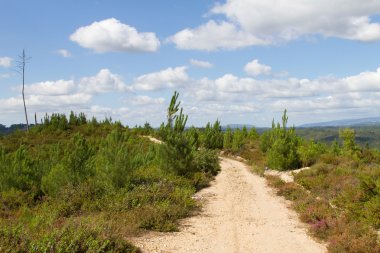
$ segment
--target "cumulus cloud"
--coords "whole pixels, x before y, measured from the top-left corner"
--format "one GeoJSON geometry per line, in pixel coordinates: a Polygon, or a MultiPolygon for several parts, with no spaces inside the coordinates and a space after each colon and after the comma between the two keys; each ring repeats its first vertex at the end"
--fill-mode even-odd
{"type": "Polygon", "coordinates": [[[118,20],[114,18],[110,18],[97,22],[95,22],[90,25],[78,28],[70,37],[71,40],[77,43],[82,47],[92,49],[99,53],[119,51],[140,52],[152,52],[157,51],[160,45],[159,40],[153,32],[138,32],[136,28],[122,23],[118,20]]]}
{"type": "Polygon", "coordinates": [[[256,59],[255,59],[245,65],[244,69],[247,74],[252,76],[256,76],[264,74],[265,75],[269,75],[271,72],[271,67],[267,65],[259,63],[260,62],[256,59]]]}
{"type": "Polygon", "coordinates": [[[378,85],[380,76],[380,69],[373,71],[367,71],[354,75],[341,78],[323,77],[312,79],[292,78],[282,79],[271,78],[262,80],[251,77],[241,77],[231,74],[226,74],[214,79],[204,78],[197,80],[192,80],[192,86],[186,86],[185,101],[186,111],[194,117],[210,120],[210,118],[220,118],[224,122],[230,118],[235,123],[238,119],[238,115],[242,115],[242,121],[247,124],[248,117],[255,115],[256,124],[260,120],[256,118],[260,115],[261,125],[269,125],[273,116],[280,114],[286,107],[292,115],[292,122],[304,123],[314,121],[324,121],[339,118],[365,117],[379,115],[375,108],[380,107],[380,86],[378,85]],[[266,115],[271,115],[268,119],[266,115]]]}
{"type": "Polygon", "coordinates": [[[74,92],[75,88],[75,84],[73,80],[58,80],[56,81],[51,81],[39,82],[34,84],[28,85],[25,86],[25,91],[27,94],[42,95],[54,96],[59,95],[66,95],[71,93],[74,92]]]}
{"type": "Polygon", "coordinates": [[[134,82],[132,85],[133,89],[138,90],[143,90],[147,91],[160,90],[166,88],[180,87],[190,79],[186,71],[187,67],[182,66],[180,67],[170,68],[156,72],[145,74],[135,78],[134,82]]]}
{"type": "Polygon", "coordinates": [[[354,91],[369,92],[374,91],[372,92],[380,91],[380,68],[379,68],[374,72],[372,72],[368,71],[360,73],[359,75],[347,77],[342,80],[345,86],[347,87],[348,91],[354,91]]]}
{"type": "Polygon", "coordinates": [[[0,67],[3,67],[7,68],[11,66],[13,59],[9,57],[0,57],[0,67]]]}
{"type": "MultiPolygon", "coordinates": [[[[25,85],[26,101],[27,106],[35,110],[42,110],[52,112],[59,112],[68,105],[73,109],[80,108],[81,111],[87,108],[85,107],[92,99],[94,94],[112,92],[123,92],[128,90],[128,87],[124,84],[119,75],[113,73],[107,69],[102,69],[94,76],[88,77],[84,77],[78,80],[61,80],[40,82],[28,85],[25,85]]],[[[22,98],[18,96],[0,100],[0,109],[10,112],[14,110],[19,111],[22,107],[22,98]]],[[[21,86],[12,90],[17,91],[21,90],[21,86]]]]}
{"type": "MultiPolygon", "coordinates": [[[[158,125],[165,119],[166,104],[164,98],[152,96],[149,91],[161,91],[166,93],[174,87],[180,92],[185,112],[190,116],[189,124],[193,122],[200,125],[217,118],[221,119],[223,123],[237,123],[240,117],[242,123],[252,123],[262,125],[269,125],[273,117],[280,114],[287,107],[292,122],[304,123],[309,121],[325,121],[331,119],[358,116],[377,116],[380,103],[380,68],[373,71],[364,71],[355,75],[338,78],[329,76],[310,79],[292,77],[280,79],[273,76],[263,79],[252,77],[242,77],[229,73],[216,78],[210,78],[192,79],[186,72],[186,67],[169,68],[137,77],[130,86],[125,85],[119,75],[113,73],[107,69],[103,69],[93,76],[85,77],[75,80],[62,80],[41,82],[26,86],[26,100],[28,108],[33,112],[55,112],[82,111],[90,115],[94,115],[100,118],[112,116],[113,119],[119,119],[132,124],[149,122],[158,125]],[[94,98],[97,94],[107,92],[133,91],[115,101],[111,105],[94,105],[94,98]],[[140,90],[147,94],[137,94],[140,90]]],[[[17,95],[10,98],[0,99],[0,111],[4,112],[0,117],[6,120],[14,115],[22,115],[23,106],[21,96],[17,95]]]]}
{"type": "MultiPolygon", "coordinates": [[[[124,106],[112,109],[102,106],[92,105],[94,96],[100,93],[117,92],[123,92],[128,91],[128,87],[123,82],[120,76],[107,69],[101,69],[96,75],[82,78],[75,80],[66,80],[46,81],[25,85],[25,100],[27,107],[30,112],[36,112],[40,114],[51,113],[55,112],[62,113],[67,113],[72,110],[78,112],[84,112],[90,116],[95,115],[101,118],[105,115],[109,116],[113,115],[119,117],[128,111],[124,106]]],[[[0,99],[0,111],[4,112],[3,118],[0,115],[0,121],[5,122],[16,115],[22,115],[23,109],[23,103],[21,95],[14,96],[0,99]]],[[[18,94],[22,87],[17,87],[12,90],[18,94]]]]}
{"type": "Polygon", "coordinates": [[[180,49],[212,50],[223,49],[234,49],[243,47],[273,44],[289,41],[307,36],[320,35],[326,37],[330,37],[367,42],[380,40],[380,24],[370,18],[380,14],[380,2],[372,0],[338,0],[334,1],[326,0],[313,1],[293,0],[228,0],[223,4],[217,4],[210,10],[209,15],[222,15],[225,20],[217,22],[212,20],[195,28],[186,28],[169,38],[180,49]]]}
{"type": "Polygon", "coordinates": [[[85,113],[92,115],[99,119],[105,118],[112,117],[115,119],[121,119],[126,117],[126,114],[129,114],[131,111],[131,109],[126,107],[113,108],[105,106],[94,105],[89,108],[90,109],[85,110],[85,113]]]}
{"type": "Polygon", "coordinates": [[[371,22],[370,16],[376,15],[380,13],[380,2],[371,0],[355,1],[357,0],[343,0],[331,1],[327,0],[313,1],[291,0],[272,0],[263,2],[259,0],[229,0],[224,4],[215,6],[211,11],[212,13],[225,15],[232,22],[238,23],[240,27],[244,30],[259,37],[278,37],[281,39],[289,40],[297,38],[304,35],[313,34],[319,34],[328,37],[335,37],[363,41],[371,41],[380,39],[380,23],[371,22]]]}
{"type": "Polygon", "coordinates": [[[59,107],[67,105],[81,105],[86,104],[91,101],[92,96],[91,94],[81,93],[75,93],[73,94],[62,95],[54,96],[49,96],[33,95],[29,96],[28,100],[27,101],[29,105],[34,106],[38,105],[43,106],[52,106],[59,107]]]}
{"type": "Polygon", "coordinates": [[[212,68],[213,66],[214,65],[209,62],[207,61],[202,61],[194,59],[190,59],[190,64],[197,67],[202,68],[212,68]]]}
{"type": "Polygon", "coordinates": [[[152,105],[163,104],[165,100],[165,99],[161,97],[159,98],[154,98],[147,96],[137,96],[125,102],[130,102],[135,105],[152,105]]]}
{"type": "Polygon", "coordinates": [[[72,56],[72,55],[68,50],[64,49],[60,49],[55,52],[65,58],[68,58],[72,56]]]}
{"type": "MultiPolygon", "coordinates": [[[[27,95],[25,101],[29,109],[33,109],[34,111],[55,112],[60,111],[67,106],[71,106],[71,108],[75,108],[80,105],[84,105],[91,101],[92,96],[88,94],[82,93],[74,93],[76,94],[59,95],[55,96],[41,95],[27,95]]],[[[23,108],[23,101],[21,96],[12,97],[3,99],[0,99],[0,109],[5,112],[9,114],[9,113],[22,112],[23,108]]]]}
{"type": "MultiPolygon", "coordinates": [[[[125,92],[131,89],[125,84],[120,76],[111,72],[109,69],[101,69],[96,75],[88,77],[83,77],[78,80],[64,80],[48,81],[40,82],[28,85],[25,85],[25,90],[27,94],[40,95],[50,96],[65,95],[77,93],[93,94],[113,92],[125,92]]],[[[22,87],[18,87],[12,90],[18,90],[22,87]]]]}
{"type": "Polygon", "coordinates": [[[104,93],[116,91],[121,91],[121,92],[129,90],[128,89],[128,88],[124,83],[119,75],[115,74],[114,74],[108,69],[101,69],[95,76],[82,78],[79,83],[79,89],[87,93],[104,93]]]}
{"type": "Polygon", "coordinates": [[[177,33],[169,38],[169,41],[175,43],[176,47],[180,49],[193,50],[202,50],[211,51],[221,49],[235,49],[237,48],[255,45],[266,45],[268,42],[240,29],[233,24],[228,22],[218,22],[211,20],[206,23],[194,29],[187,28],[177,33]]]}

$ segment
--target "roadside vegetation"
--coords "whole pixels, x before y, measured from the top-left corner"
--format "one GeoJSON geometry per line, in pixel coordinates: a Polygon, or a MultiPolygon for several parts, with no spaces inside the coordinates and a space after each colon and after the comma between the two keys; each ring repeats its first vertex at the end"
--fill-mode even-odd
{"type": "MultiPolygon", "coordinates": [[[[356,130],[348,128],[339,130],[339,138],[330,144],[326,144],[311,140],[306,140],[298,136],[294,128],[287,128],[287,116],[285,111],[282,120],[282,124],[272,122],[272,128],[259,136],[243,138],[241,148],[237,150],[229,149],[233,154],[239,155],[246,159],[255,171],[261,175],[265,175],[264,167],[280,171],[291,170],[306,167],[311,167],[294,175],[294,182],[285,182],[276,176],[266,176],[270,185],[276,188],[278,194],[292,201],[293,208],[299,213],[301,220],[309,225],[310,233],[317,238],[327,242],[329,252],[380,252],[380,150],[359,146],[356,142],[356,130]]],[[[227,130],[224,136],[232,136],[232,132],[227,130]]],[[[235,133],[241,131],[235,129],[235,133]]]]}
{"type": "Polygon", "coordinates": [[[0,252],[139,252],[127,239],[137,235],[145,230],[178,231],[178,220],[191,214],[198,207],[192,197],[195,192],[208,184],[219,169],[217,152],[207,149],[198,149],[196,142],[188,132],[184,131],[187,118],[179,107],[176,96],[172,102],[175,107],[167,124],[161,129],[164,133],[164,144],[153,143],[142,135],[153,134],[153,129],[147,124],[143,127],[129,128],[109,119],[99,122],[94,118],[89,120],[83,113],[77,115],[73,113],[68,117],[59,113],[44,117],[43,124],[32,127],[28,133],[20,131],[0,138],[0,252]]]}

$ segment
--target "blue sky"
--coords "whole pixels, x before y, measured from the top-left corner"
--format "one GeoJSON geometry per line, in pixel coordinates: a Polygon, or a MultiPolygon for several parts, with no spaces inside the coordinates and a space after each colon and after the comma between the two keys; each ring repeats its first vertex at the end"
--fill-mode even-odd
{"type": "Polygon", "coordinates": [[[220,119],[223,124],[237,123],[269,126],[273,118],[280,120],[283,109],[288,108],[289,122],[296,125],[313,122],[341,119],[379,116],[378,111],[380,104],[380,18],[380,0],[322,0],[318,1],[284,0],[228,0],[166,1],[143,0],[136,1],[107,0],[58,1],[44,0],[27,1],[15,0],[0,0],[0,123],[8,125],[24,121],[21,93],[21,76],[16,73],[18,56],[24,48],[31,58],[27,64],[26,77],[26,100],[29,117],[33,118],[35,112],[40,119],[46,113],[67,113],[72,110],[102,119],[107,116],[128,125],[143,124],[147,121],[157,127],[165,118],[166,107],[174,90],[179,90],[185,113],[189,114],[189,123],[198,126],[220,119]]]}

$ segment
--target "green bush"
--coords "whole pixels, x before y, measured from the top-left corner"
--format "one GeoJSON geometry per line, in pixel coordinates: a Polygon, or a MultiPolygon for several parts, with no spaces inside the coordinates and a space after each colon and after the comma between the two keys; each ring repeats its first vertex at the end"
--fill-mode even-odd
{"type": "Polygon", "coordinates": [[[310,141],[310,142],[303,143],[303,144],[299,146],[298,151],[302,165],[303,167],[310,166],[316,163],[321,155],[326,153],[326,149],[323,145],[319,143],[315,143],[314,141],[310,141]]]}
{"type": "Polygon", "coordinates": [[[220,121],[216,120],[214,124],[207,123],[206,127],[203,133],[202,134],[202,142],[204,147],[208,149],[219,149],[223,148],[223,140],[224,138],[223,133],[221,129],[220,121]]]}
{"type": "Polygon", "coordinates": [[[204,149],[202,149],[194,153],[194,165],[197,170],[197,172],[202,172],[210,174],[214,176],[220,171],[219,159],[216,151],[212,150],[204,149]]]}
{"type": "Polygon", "coordinates": [[[294,127],[287,130],[287,123],[288,119],[285,109],[282,119],[282,128],[278,122],[276,127],[273,120],[272,125],[272,129],[262,135],[260,149],[264,152],[268,152],[268,164],[272,169],[281,170],[286,170],[299,168],[301,163],[299,155],[297,151],[300,143],[300,138],[296,135],[294,127]]]}
{"type": "Polygon", "coordinates": [[[280,139],[276,140],[271,148],[268,153],[268,163],[269,167],[278,170],[286,170],[299,168],[300,164],[299,156],[297,152],[297,144],[292,142],[290,142],[285,139],[280,139]]]}
{"type": "Polygon", "coordinates": [[[193,150],[191,145],[189,141],[183,133],[177,133],[173,132],[168,135],[166,142],[159,146],[161,151],[160,154],[161,164],[162,168],[170,171],[182,176],[187,176],[191,175],[194,171],[193,162],[193,150]]]}
{"type": "Polygon", "coordinates": [[[200,133],[199,129],[198,129],[193,126],[191,128],[186,131],[186,136],[194,150],[198,150],[200,146],[200,133]]]}
{"type": "Polygon", "coordinates": [[[228,127],[224,134],[223,141],[223,148],[226,149],[230,149],[232,148],[233,134],[233,133],[230,127],[228,127]]]}
{"type": "Polygon", "coordinates": [[[233,152],[237,152],[240,151],[244,144],[246,136],[246,134],[244,134],[244,132],[239,129],[236,129],[233,134],[233,136],[231,148],[233,152]]]}

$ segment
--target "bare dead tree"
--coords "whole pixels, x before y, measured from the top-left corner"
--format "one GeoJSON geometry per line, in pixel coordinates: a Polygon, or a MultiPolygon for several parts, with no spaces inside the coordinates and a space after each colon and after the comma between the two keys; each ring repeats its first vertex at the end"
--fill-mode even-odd
{"type": "Polygon", "coordinates": [[[25,68],[26,64],[30,58],[31,57],[26,57],[25,51],[24,48],[21,55],[19,55],[19,60],[17,61],[18,65],[17,68],[17,72],[22,75],[22,93],[24,109],[26,121],[26,128],[27,132],[29,131],[29,127],[28,118],[25,100],[25,68]]]}

